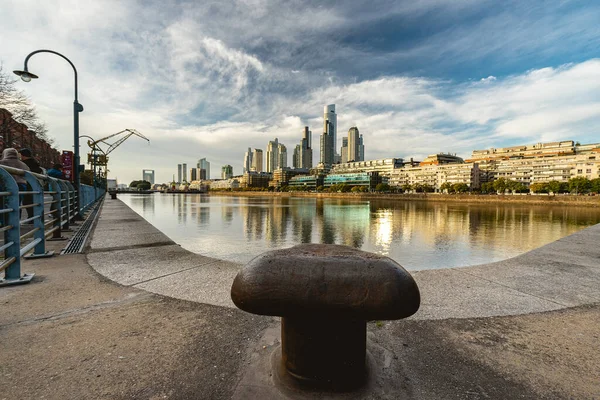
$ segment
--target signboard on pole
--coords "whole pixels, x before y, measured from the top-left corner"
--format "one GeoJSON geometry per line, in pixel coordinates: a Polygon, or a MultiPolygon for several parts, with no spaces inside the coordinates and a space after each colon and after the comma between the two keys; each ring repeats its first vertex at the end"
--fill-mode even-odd
{"type": "Polygon", "coordinates": [[[61,159],[62,161],[64,178],[69,181],[73,182],[74,176],[74,153],[71,151],[64,151],[63,149],[61,159]]]}

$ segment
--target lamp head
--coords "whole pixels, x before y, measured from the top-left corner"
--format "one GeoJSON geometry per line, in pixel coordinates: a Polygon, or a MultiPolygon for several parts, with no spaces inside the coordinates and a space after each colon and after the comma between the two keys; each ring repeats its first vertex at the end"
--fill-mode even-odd
{"type": "Polygon", "coordinates": [[[21,77],[21,79],[25,82],[29,82],[33,79],[37,79],[39,77],[38,76],[26,70],[17,70],[13,71],[13,73],[21,77]]]}

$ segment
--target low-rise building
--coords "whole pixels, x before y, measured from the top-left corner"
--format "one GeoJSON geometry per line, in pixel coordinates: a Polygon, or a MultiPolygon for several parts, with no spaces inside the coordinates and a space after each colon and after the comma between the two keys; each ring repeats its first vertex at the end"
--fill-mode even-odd
{"type": "Polygon", "coordinates": [[[388,183],[387,177],[381,175],[376,171],[371,172],[346,173],[338,174],[331,173],[325,177],[323,185],[326,188],[330,187],[336,184],[346,184],[350,186],[365,186],[369,188],[369,190],[374,190],[377,185],[381,183],[388,183]]]}
{"type": "Polygon", "coordinates": [[[430,187],[436,192],[441,192],[441,187],[444,183],[455,184],[463,183],[473,189],[478,189],[481,185],[481,171],[477,163],[452,163],[448,164],[428,164],[420,166],[406,166],[395,171],[389,179],[389,185],[400,188],[406,185],[421,185],[430,187]]]}
{"type": "Polygon", "coordinates": [[[404,166],[404,162],[402,158],[388,158],[386,159],[382,159],[363,161],[350,162],[333,165],[330,171],[331,174],[344,174],[349,173],[372,172],[378,172],[380,176],[390,177],[393,171],[404,166]]]}
{"type": "Polygon", "coordinates": [[[309,190],[314,191],[320,186],[324,186],[324,182],[325,174],[315,174],[313,175],[299,175],[291,178],[287,184],[291,187],[301,187],[305,189],[305,190],[309,190]]]}
{"type": "Polygon", "coordinates": [[[251,171],[243,174],[241,179],[239,182],[241,188],[267,188],[271,179],[271,173],[260,173],[251,171]]]}
{"type": "Polygon", "coordinates": [[[228,179],[214,180],[210,182],[210,189],[213,190],[224,190],[229,189],[234,190],[239,189],[240,185],[239,179],[237,178],[232,178],[228,179]]]}
{"type": "Polygon", "coordinates": [[[272,179],[269,183],[269,186],[276,187],[274,188],[279,188],[283,186],[287,186],[291,178],[300,175],[305,175],[309,174],[309,169],[302,169],[298,168],[294,169],[287,167],[285,168],[279,168],[274,171],[272,179]]]}

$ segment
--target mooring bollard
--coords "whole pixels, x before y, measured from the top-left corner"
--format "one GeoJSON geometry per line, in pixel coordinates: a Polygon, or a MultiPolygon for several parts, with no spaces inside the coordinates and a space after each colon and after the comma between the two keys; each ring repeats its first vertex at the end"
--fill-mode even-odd
{"type": "Polygon", "coordinates": [[[305,244],[286,249],[267,252],[250,261],[237,275],[231,288],[231,297],[236,306],[245,311],[256,314],[281,317],[281,364],[283,371],[296,386],[328,390],[350,390],[362,385],[367,375],[366,366],[366,322],[373,320],[392,320],[405,318],[415,313],[420,306],[420,294],[414,279],[404,268],[391,259],[345,246],[312,244],[305,244]]]}

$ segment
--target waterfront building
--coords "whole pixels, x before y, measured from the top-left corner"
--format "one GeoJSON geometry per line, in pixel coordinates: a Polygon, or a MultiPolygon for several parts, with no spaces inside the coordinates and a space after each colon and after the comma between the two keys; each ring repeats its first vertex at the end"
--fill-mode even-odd
{"type": "Polygon", "coordinates": [[[190,181],[195,181],[200,179],[199,173],[198,172],[198,168],[191,168],[190,171],[190,181]]]}
{"type": "Polygon", "coordinates": [[[230,165],[226,165],[222,167],[221,176],[222,179],[230,179],[233,175],[233,167],[230,165]]]}
{"type": "Polygon", "coordinates": [[[309,169],[292,169],[287,167],[285,168],[279,168],[274,171],[272,179],[269,183],[269,187],[270,186],[278,188],[282,186],[286,186],[292,177],[300,175],[305,175],[309,173],[309,169]]]}
{"type": "Polygon", "coordinates": [[[266,157],[266,172],[271,173],[278,167],[279,157],[279,146],[278,137],[273,141],[269,141],[267,146],[266,157]]]}
{"type": "Polygon", "coordinates": [[[241,188],[267,188],[271,179],[271,174],[267,173],[259,173],[251,171],[242,175],[241,179],[239,182],[241,188]]]}
{"type": "Polygon", "coordinates": [[[394,171],[389,179],[389,185],[400,188],[406,185],[421,185],[430,187],[434,192],[441,192],[441,187],[444,183],[455,184],[464,183],[472,189],[480,189],[482,181],[482,172],[477,163],[458,163],[436,164],[429,163],[425,164],[421,163],[420,165],[407,165],[394,171]]]}
{"type": "Polygon", "coordinates": [[[303,129],[303,136],[301,142],[300,156],[300,164],[299,168],[310,169],[313,165],[312,139],[312,133],[307,125],[303,129]]]}
{"type": "Polygon", "coordinates": [[[234,190],[239,188],[240,186],[239,178],[235,177],[237,178],[232,178],[219,180],[215,180],[210,183],[210,189],[214,189],[223,190],[230,189],[234,190]]]}
{"type": "Polygon", "coordinates": [[[464,163],[464,160],[455,154],[445,153],[437,153],[439,154],[430,155],[423,160],[420,164],[421,166],[430,165],[437,165],[455,163],[464,163]]]}
{"type": "Polygon", "coordinates": [[[151,185],[154,185],[155,181],[155,171],[153,170],[143,169],[142,172],[142,180],[145,181],[150,182],[151,185]]]}
{"type": "Polygon", "coordinates": [[[198,175],[198,179],[201,180],[207,180],[208,178],[207,172],[206,169],[202,168],[197,171],[199,171],[198,175]]]}
{"type": "Polygon", "coordinates": [[[301,161],[300,157],[301,151],[301,145],[299,144],[295,146],[293,154],[292,162],[292,166],[295,170],[297,168],[301,168],[301,161]]]}
{"type": "Polygon", "coordinates": [[[342,145],[340,154],[341,156],[341,163],[347,163],[348,161],[349,150],[348,147],[348,138],[344,137],[342,139],[342,145]]]}
{"type": "Polygon", "coordinates": [[[278,145],[278,161],[275,169],[280,168],[287,168],[287,150],[286,146],[280,143],[278,145]]]}
{"type": "Polygon", "coordinates": [[[184,163],[182,165],[182,182],[187,182],[187,165],[188,164],[184,163]]]}
{"type": "Polygon", "coordinates": [[[178,170],[178,179],[177,183],[181,183],[182,181],[183,175],[182,168],[182,164],[178,164],[177,166],[178,170]]]}
{"type": "Polygon", "coordinates": [[[253,154],[251,149],[250,146],[246,152],[245,151],[243,166],[243,173],[245,173],[251,171],[252,166],[253,162],[253,154]]]}
{"type": "Polygon", "coordinates": [[[337,184],[346,184],[350,186],[364,186],[368,187],[369,191],[374,190],[377,185],[381,183],[387,183],[388,181],[387,177],[383,177],[376,171],[372,172],[345,173],[339,174],[335,173],[331,173],[324,178],[324,187],[327,188],[337,184]]]}
{"type": "Polygon", "coordinates": [[[315,191],[319,186],[323,186],[324,182],[325,174],[315,174],[313,175],[298,175],[291,178],[288,182],[288,186],[293,187],[301,187],[306,190],[315,191]]]}
{"type": "Polygon", "coordinates": [[[263,172],[263,153],[262,149],[257,149],[255,148],[252,154],[252,164],[250,170],[250,171],[259,172],[257,173],[263,172]]]}
{"type": "MultiPolygon", "coordinates": [[[[324,106],[324,125],[325,127],[329,126],[329,130],[325,129],[324,128],[324,132],[328,132],[331,136],[331,146],[332,150],[331,163],[332,164],[336,161],[337,135],[337,116],[335,108],[335,104],[331,104],[324,106]]],[[[322,158],[320,162],[325,162],[322,158]]]]}
{"type": "Polygon", "coordinates": [[[205,175],[207,177],[202,179],[210,179],[210,162],[207,161],[206,158],[203,158],[199,160],[197,164],[197,168],[206,170],[205,171],[205,175]]]}
{"type": "Polygon", "coordinates": [[[333,129],[333,124],[329,121],[326,120],[324,124],[324,130],[321,136],[320,145],[320,163],[324,165],[326,168],[330,167],[334,164],[335,154],[334,148],[333,129]]]}
{"type": "Polygon", "coordinates": [[[389,177],[393,171],[404,166],[404,160],[401,158],[388,158],[386,159],[382,159],[363,161],[350,162],[332,165],[331,173],[338,174],[356,172],[377,172],[382,176],[389,177]]]}
{"type": "Polygon", "coordinates": [[[359,137],[359,161],[364,161],[365,159],[365,152],[363,140],[363,137],[362,133],[359,137]]]}
{"type": "Polygon", "coordinates": [[[360,154],[361,136],[357,127],[351,127],[348,132],[347,146],[348,146],[347,162],[363,161],[360,154]]]}

